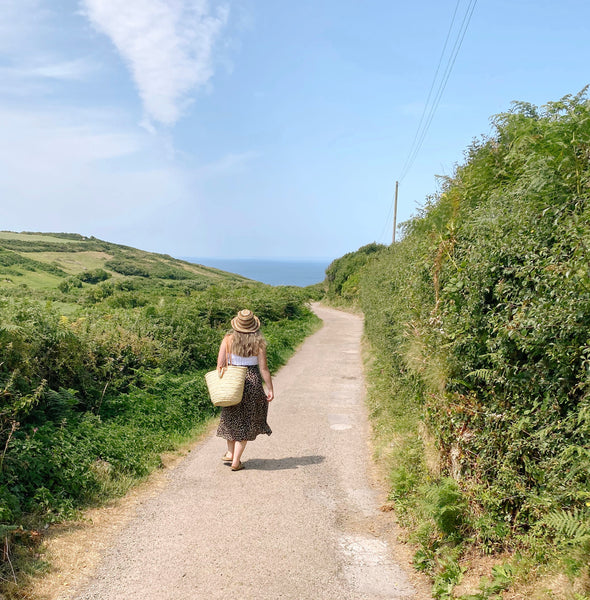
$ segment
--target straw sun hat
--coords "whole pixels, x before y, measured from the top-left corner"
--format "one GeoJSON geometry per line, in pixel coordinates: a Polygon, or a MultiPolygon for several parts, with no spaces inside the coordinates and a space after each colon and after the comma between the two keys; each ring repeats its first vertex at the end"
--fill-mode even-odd
{"type": "Polygon", "coordinates": [[[240,311],[235,318],[231,319],[231,324],[234,331],[245,333],[255,333],[260,327],[260,321],[250,310],[246,309],[240,311]]]}

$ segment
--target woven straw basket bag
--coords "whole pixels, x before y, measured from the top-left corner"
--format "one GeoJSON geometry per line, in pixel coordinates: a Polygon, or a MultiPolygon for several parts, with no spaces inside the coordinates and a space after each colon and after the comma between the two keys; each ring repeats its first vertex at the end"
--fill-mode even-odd
{"type": "Polygon", "coordinates": [[[241,403],[247,370],[247,366],[239,366],[231,364],[229,344],[226,339],[226,365],[220,371],[216,370],[206,373],[205,378],[211,400],[214,405],[220,407],[232,406],[241,403]]]}
{"type": "Polygon", "coordinates": [[[241,403],[243,392],[247,367],[243,366],[230,365],[223,367],[220,374],[217,370],[206,373],[205,378],[208,388],[211,400],[214,405],[220,407],[232,406],[241,403]]]}

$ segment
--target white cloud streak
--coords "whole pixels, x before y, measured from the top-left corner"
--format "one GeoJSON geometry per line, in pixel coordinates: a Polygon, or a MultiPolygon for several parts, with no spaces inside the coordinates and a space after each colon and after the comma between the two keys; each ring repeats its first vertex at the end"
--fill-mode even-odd
{"type": "Polygon", "coordinates": [[[0,77],[2,80],[11,79],[44,79],[62,81],[77,81],[86,79],[91,72],[96,70],[96,66],[84,59],[75,59],[66,61],[59,61],[48,63],[34,65],[6,67],[0,67],[0,77]]]}
{"type": "Polygon", "coordinates": [[[69,81],[82,80],[86,78],[89,73],[93,70],[93,66],[86,59],[75,59],[73,60],[63,61],[46,64],[34,67],[24,74],[32,76],[50,79],[69,81]]]}
{"type": "Polygon", "coordinates": [[[138,89],[148,118],[166,125],[172,125],[178,120],[190,102],[190,93],[208,83],[213,74],[212,50],[228,18],[228,8],[223,5],[212,11],[207,0],[96,0],[81,0],[83,10],[94,27],[109,37],[128,66],[138,89]]]}

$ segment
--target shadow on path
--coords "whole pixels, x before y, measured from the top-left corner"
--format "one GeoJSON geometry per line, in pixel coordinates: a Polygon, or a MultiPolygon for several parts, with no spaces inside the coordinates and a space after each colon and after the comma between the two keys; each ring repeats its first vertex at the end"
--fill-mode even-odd
{"type": "Polygon", "coordinates": [[[289,457],[278,459],[252,459],[244,461],[247,469],[252,470],[260,470],[267,471],[291,469],[295,469],[311,465],[316,465],[322,463],[326,457],[317,455],[310,455],[312,456],[289,457]]]}

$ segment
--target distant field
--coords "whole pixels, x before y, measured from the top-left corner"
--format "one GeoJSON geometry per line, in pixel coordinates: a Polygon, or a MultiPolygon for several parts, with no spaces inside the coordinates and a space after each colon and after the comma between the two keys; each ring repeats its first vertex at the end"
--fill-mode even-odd
{"type": "MultiPolygon", "coordinates": [[[[227,276],[227,272],[221,271],[217,269],[201,266],[201,265],[186,263],[179,261],[181,267],[188,271],[197,275],[205,275],[203,276],[218,278],[227,276]]],[[[237,274],[236,277],[241,279],[245,279],[245,278],[237,274]]],[[[173,264],[177,262],[175,259],[173,264]]]]}
{"type": "Polygon", "coordinates": [[[5,276],[0,270],[0,287],[11,286],[17,286],[21,284],[25,284],[33,289],[44,290],[49,290],[57,287],[61,280],[63,279],[58,276],[49,273],[43,272],[25,271],[19,275],[11,273],[5,276]]]}
{"type": "MultiPolygon", "coordinates": [[[[72,282],[71,277],[81,279],[85,286],[98,283],[106,278],[119,281],[129,277],[144,283],[149,282],[169,285],[173,282],[192,282],[191,285],[206,286],[215,282],[232,281],[237,282],[248,280],[239,275],[173,258],[163,254],[158,254],[71,233],[35,233],[0,231],[0,287],[26,285],[34,289],[45,290],[61,287],[80,287],[72,282]],[[107,272],[97,277],[94,273],[101,270],[107,272]]],[[[138,286],[137,281],[132,287],[138,286]]]]}
{"type": "Polygon", "coordinates": [[[80,241],[75,239],[65,238],[56,238],[58,237],[43,234],[39,234],[19,233],[7,231],[0,231],[0,239],[8,239],[26,241],[33,241],[54,242],[58,241],[63,242],[68,242],[70,243],[80,241]]]}
{"type": "Polygon", "coordinates": [[[71,274],[75,274],[88,269],[104,268],[104,263],[114,257],[106,252],[90,251],[84,251],[80,252],[35,252],[34,259],[43,262],[56,264],[65,271],[71,274]]]}

